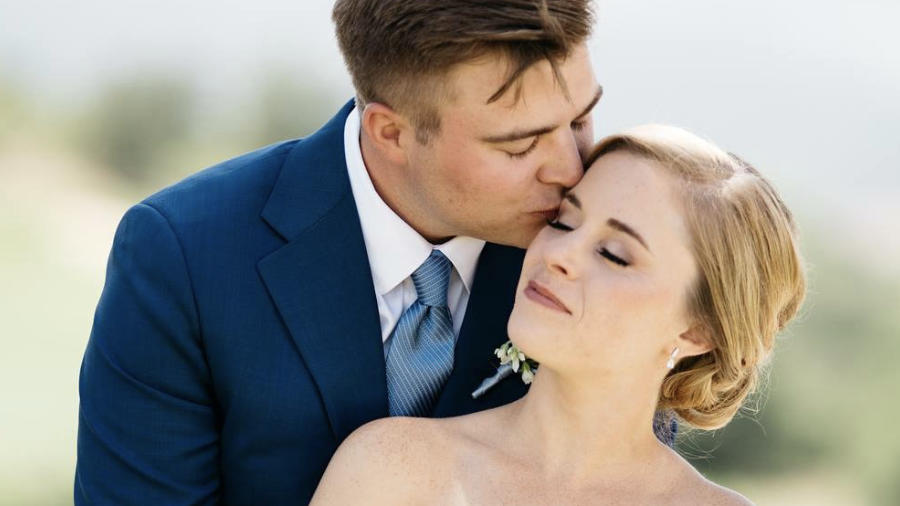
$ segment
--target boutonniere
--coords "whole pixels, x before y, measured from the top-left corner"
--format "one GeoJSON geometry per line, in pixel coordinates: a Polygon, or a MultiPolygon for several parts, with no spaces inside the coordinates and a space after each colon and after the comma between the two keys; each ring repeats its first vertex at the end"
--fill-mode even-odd
{"type": "Polygon", "coordinates": [[[533,380],[535,374],[538,366],[537,362],[529,358],[510,341],[508,341],[499,348],[495,349],[494,354],[500,361],[500,365],[494,375],[485,379],[472,394],[472,398],[478,398],[502,380],[511,375],[520,372],[523,383],[530,385],[533,380]]]}

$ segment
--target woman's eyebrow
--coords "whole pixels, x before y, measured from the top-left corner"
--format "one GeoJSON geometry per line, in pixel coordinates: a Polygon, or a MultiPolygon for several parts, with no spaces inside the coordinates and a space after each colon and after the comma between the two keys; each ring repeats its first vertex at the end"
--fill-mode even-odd
{"type": "Polygon", "coordinates": [[[649,247],[643,238],[638,232],[628,225],[614,218],[609,218],[607,221],[607,225],[615,229],[627,234],[631,236],[635,239],[649,252],[651,251],[649,247]]]}
{"type": "MultiPolygon", "coordinates": [[[[627,234],[631,236],[635,239],[649,252],[651,251],[645,240],[643,238],[634,228],[623,222],[614,218],[609,218],[606,223],[610,227],[627,234]]],[[[569,202],[578,209],[581,210],[582,206],[581,202],[573,192],[570,192],[565,195],[564,199],[569,202]]]]}

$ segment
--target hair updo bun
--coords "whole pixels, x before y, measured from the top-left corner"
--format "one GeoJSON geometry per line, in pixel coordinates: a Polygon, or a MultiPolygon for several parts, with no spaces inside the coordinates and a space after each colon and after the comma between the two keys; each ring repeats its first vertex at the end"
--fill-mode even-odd
{"type": "Polygon", "coordinates": [[[662,382],[657,410],[674,412],[682,421],[695,428],[716,429],[727,424],[758,385],[761,372],[772,352],[775,336],[797,313],[805,294],[805,276],[792,215],[770,183],[743,160],[680,128],[657,125],[646,125],[603,139],[586,162],[588,167],[599,157],[610,152],[623,150],[653,161],[677,177],[699,276],[688,298],[691,313],[713,345],[711,352],[681,360],[662,382]]]}

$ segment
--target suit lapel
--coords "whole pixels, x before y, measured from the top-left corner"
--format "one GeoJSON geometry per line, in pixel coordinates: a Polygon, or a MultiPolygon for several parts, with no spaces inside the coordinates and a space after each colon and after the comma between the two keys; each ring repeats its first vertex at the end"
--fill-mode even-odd
{"type": "Polygon", "coordinates": [[[352,102],[317,133],[299,142],[288,157],[262,217],[289,242],[259,262],[258,269],[271,297],[317,385],[337,441],[341,441],[354,429],[368,421],[388,415],[384,364],[378,311],[367,255],[356,208],[346,172],[343,143],[343,127],[352,102]]]}
{"type": "Polygon", "coordinates": [[[474,412],[510,402],[523,395],[527,389],[523,383],[515,378],[504,380],[478,399],[472,399],[471,394],[484,379],[494,374],[499,363],[492,352],[507,340],[507,323],[515,297],[515,292],[524,254],[524,250],[487,243],[480,257],[472,290],[455,351],[454,368],[432,412],[432,416],[443,417],[474,412]]]}
{"type": "MultiPolygon", "coordinates": [[[[261,217],[288,242],[260,261],[257,267],[270,295],[317,386],[337,442],[342,441],[350,432],[368,421],[388,415],[387,391],[378,309],[363,237],[346,170],[343,139],[344,123],[354,103],[350,102],[327,124],[313,135],[297,143],[286,161],[261,217]]],[[[514,379],[506,379],[476,401],[470,395],[483,379],[493,374],[498,364],[492,351],[506,340],[506,328],[524,251],[488,243],[480,257],[465,317],[455,349],[454,368],[433,409],[433,416],[442,417],[474,412],[509,402],[525,394],[526,386],[514,379]]]]}

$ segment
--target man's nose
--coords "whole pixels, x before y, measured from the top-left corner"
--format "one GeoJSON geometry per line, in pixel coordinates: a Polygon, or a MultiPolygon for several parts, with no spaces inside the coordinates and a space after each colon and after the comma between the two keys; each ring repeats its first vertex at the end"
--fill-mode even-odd
{"type": "Polygon", "coordinates": [[[538,173],[539,180],[544,183],[560,185],[565,188],[570,188],[576,185],[581,179],[584,173],[584,168],[575,133],[568,129],[560,129],[553,138],[555,148],[538,173]]]}

